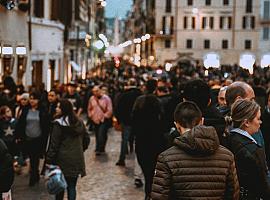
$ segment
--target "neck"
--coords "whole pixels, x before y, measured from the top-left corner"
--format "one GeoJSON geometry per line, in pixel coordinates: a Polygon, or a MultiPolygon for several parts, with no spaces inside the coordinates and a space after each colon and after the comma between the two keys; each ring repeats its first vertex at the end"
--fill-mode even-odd
{"type": "Polygon", "coordinates": [[[191,130],[192,129],[188,128],[180,127],[180,132],[179,130],[180,134],[181,135],[182,135],[191,130]]]}

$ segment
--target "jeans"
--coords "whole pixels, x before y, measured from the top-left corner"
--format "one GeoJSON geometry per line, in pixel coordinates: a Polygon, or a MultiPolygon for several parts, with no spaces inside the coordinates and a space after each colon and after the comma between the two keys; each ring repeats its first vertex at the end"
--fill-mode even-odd
{"type": "Polygon", "coordinates": [[[120,156],[119,160],[121,161],[125,161],[126,154],[128,153],[128,144],[131,131],[131,127],[127,125],[121,124],[122,130],[122,138],[121,145],[120,156]]]}
{"type": "MultiPolygon", "coordinates": [[[[68,200],[76,200],[76,186],[78,177],[65,177],[67,184],[67,192],[68,200]]],[[[56,197],[55,200],[63,200],[64,198],[64,192],[66,191],[63,191],[61,192],[54,197],[56,197]]]]}
{"type": "Polygon", "coordinates": [[[104,152],[105,150],[105,148],[107,140],[107,133],[109,126],[109,120],[105,119],[107,120],[105,120],[99,124],[95,124],[94,126],[94,130],[96,139],[96,152],[104,152]]]}

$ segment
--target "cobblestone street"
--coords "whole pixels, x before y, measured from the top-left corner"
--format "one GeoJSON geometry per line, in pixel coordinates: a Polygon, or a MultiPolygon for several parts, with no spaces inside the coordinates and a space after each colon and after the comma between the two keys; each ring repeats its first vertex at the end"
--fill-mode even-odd
{"type": "MultiPolygon", "coordinates": [[[[126,168],[115,166],[116,161],[117,161],[120,149],[121,134],[112,130],[109,131],[108,143],[106,148],[107,154],[96,157],[94,153],[94,146],[95,142],[93,136],[91,136],[91,146],[85,153],[87,172],[87,176],[81,179],[79,179],[77,187],[77,200],[141,200],[145,196],[142,188],[137,189],[134,185],[133,175],[134,163],[134,155],[127,156],[126,168]]],[[[39,184],[33,187],[28,187],[28,176],[27,169],[24,169],[23,174],[16,177],[13,189],[13,200],[52,200],[55,199],[47,194],[45,187],[44,180],[42,177],[39,184]]]]}

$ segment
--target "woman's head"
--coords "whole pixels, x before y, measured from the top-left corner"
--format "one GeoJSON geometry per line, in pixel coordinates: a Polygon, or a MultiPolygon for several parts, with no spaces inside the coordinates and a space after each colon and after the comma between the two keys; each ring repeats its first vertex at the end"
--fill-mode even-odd
{"type": "Polygon", "coordinates": [[[233,125],[234,128],[238,128],[242,129],[246,131],[250,134],[254,134],[255,133],[259,130],[261,122],[260,118],[261,114],[260,110],[260,106],[254,101],[249,100],[245,99],[238,99],[232,106],[231,112],[233,125]]]}
{"type": "Polygon", "coordinates": [[[56,117],[68,117],[71,123],[73,123],[77,121],[77,118],[75,112],[74,112],[72,103],[69,100],[65,99],[61,99],[58,103],[56,109],[56,117]]]}
{"type": "Polygon", "coordinates": [[[0,119],[6,120],[10,120],[12,117],[12,113],[11,109],[7,106],[1,106],[0,109],[0,119]]]}
{"type": "Polygon", "coordinates": [[[29,102],[31,107],[33,108],[34,107],[38,107],[39,102],[40,98],[40,94],[37,92],[32,92],[31,94],[30,92],[29,98],[29,102]]]}

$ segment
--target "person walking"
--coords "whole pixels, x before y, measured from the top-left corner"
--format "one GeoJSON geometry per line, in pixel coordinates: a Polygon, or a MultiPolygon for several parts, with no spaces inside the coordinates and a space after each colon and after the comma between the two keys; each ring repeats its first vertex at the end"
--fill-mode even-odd
{"type": "Polygon", "coordinates": [[[267,167],[265,155],[263,147],[251,136],[259,130],[261,122],[260,118],[261,116],[260,106],[254,101],[251,101],[247,99],[239,99],[232,105],[231,112],[231,117],[233,128],[230,132],[228,139],[228,148],[234,153],[237,171],[240,185],[241,193],[241,199],[245,200],[245,199],[249,200],[270,199],[270,191],[269,172],[267,167]]]}
{"type": "Polygon", "coordinates": [[[45,109],[40,105],[40,94],[36,92],[32,92],[29,96],[30,100],[29,101],[30,107],[24,107],[22,111],[21,115],[18,121],[15,132],[21,142],[22,141],[26,154],[29,155],[30,161],[30,175],[29,186],[33,186],[39,182],[39,164],[40,158],[45,152],[46,144],[46,140],[48,133],[49,122],[47,113],[45,109]]]}
{"type": "Polygon", "coordinates": [[[238,200],[239,194],[239,185],[236,172],[234,158],[233,154],[227,149],[220,145],[218,136],[214,127],[200,125],[203,123],[202,113],[196,104],[190,101],[186,101],[177,105],[174,113],[175,125],[180,135],[174,140],[174,145],[170,148],[159,155],[156,167],[151,196],[152,200],[165,200],[169,199],[173,200],[188,199],[201,200],[201,199],[238,200]]]}
{"type": "Polygon", "coordinates": [[[96,140],[96,146],[95,150],[97,156],[100,155],[105,152],[105,149],[107,141],[107,132],[110,125],[110,121],[112,116],[112,102],[109,96],[103,94],[99,86],[97,85],[93,87],[92,91],[93,95],[90,97],[88,105],[88,117],[91,119],[94,124],[94,129],[96,140]]]}
{"type": "MultiPolygon", "coordinates": [[[[64,99],[59,101],[56,108],[56,118],[53,123],[53,125],[49,147],[46,156],[46,164],[51,164],[58,165],[62,171],[66,180],[67,184],[67,190],[68,200],[76,200],[76,190],[77,180],[80,175],[82,177],[86,175],[85,168],[85,163],[83,149],[83,138],[86,133],[86,129],[82,121],[78,118],[73,109],[72,103],[68,100],[64,99]]],[[[63,191],[56,195],[56,200],[64,200],[64,191],[63,191]]]]}

